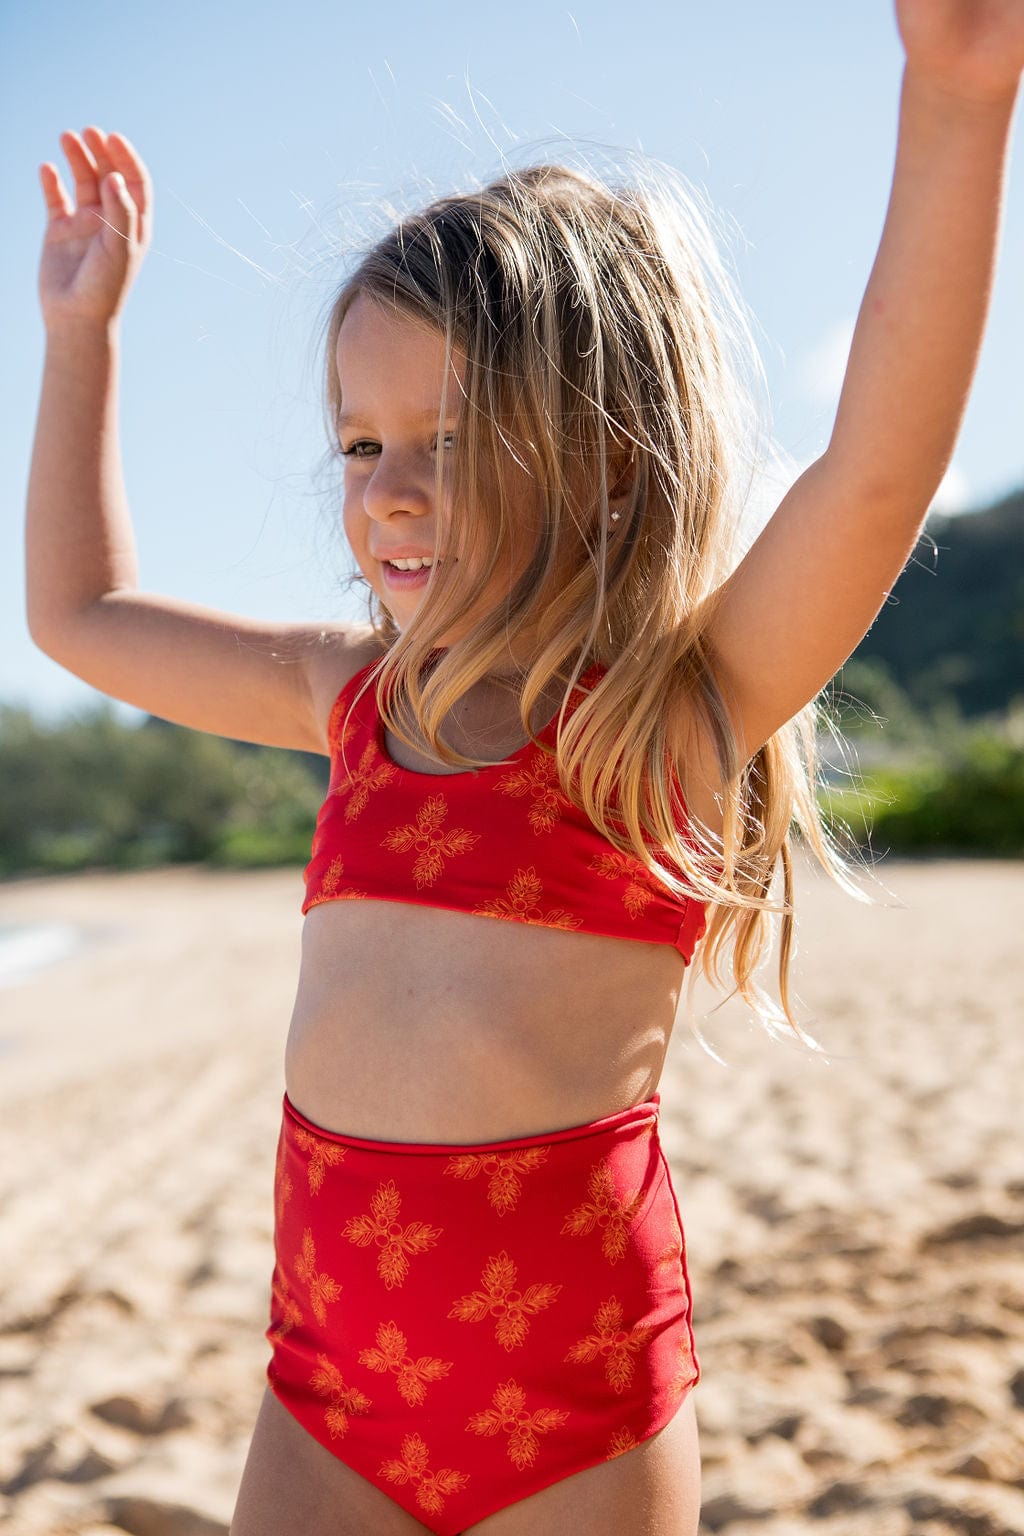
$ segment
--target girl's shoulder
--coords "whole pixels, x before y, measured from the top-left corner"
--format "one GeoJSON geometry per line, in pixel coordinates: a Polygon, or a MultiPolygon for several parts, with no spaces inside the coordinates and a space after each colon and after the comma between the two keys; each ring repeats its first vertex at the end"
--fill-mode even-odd
{"type": "Polygon", "coordinates": [[[321,646],[310,663],[309,678],[316,717],[322,728],[322,752],[330,756],[329,726],[336,703],[350,682],[359,674],[377,662],[385,653],[386,647],[369,625],[346,624],[324,629],[321,646]]]}

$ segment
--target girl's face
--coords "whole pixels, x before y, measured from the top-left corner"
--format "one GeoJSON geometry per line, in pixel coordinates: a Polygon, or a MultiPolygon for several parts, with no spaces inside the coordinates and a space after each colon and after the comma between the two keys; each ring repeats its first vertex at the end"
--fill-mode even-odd
{"type": "MultiPolygon", "coordinates": [[[[443,521],[435,504],[437,455],[450,452],[462,402],[463,363],[456,355],[449,368],[443,439],[439,437],[438,425],[445,375],[445,345],[443,333],[426,323],[357,293],[340,327],[335,358],[341,397],[337,436],[345,457],[344,528],[360,570],[401,631],[405,629],[421,604],[429,573],[427,566],[403,570],[392,562],[444,557],[437,540],[443,521]]],[[[522,551],[513,551],[487,591],[483,607],[503,601],[516,570],[525,563],[522,551]]]]}

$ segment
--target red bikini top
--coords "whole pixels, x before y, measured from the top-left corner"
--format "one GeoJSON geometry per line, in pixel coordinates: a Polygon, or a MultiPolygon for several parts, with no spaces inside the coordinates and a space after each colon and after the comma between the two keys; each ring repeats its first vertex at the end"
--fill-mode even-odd
{"type": "MultiPolygon", "coordinates": [[[[689,961],[705,927],[704,904],[695,897],[677,897],[635,858],[617,851],[561,790],[554,760],[531,741],[500,763],[447,775],[424,774],[401,767],[388,756],[375,687],[369,687],[350,709],[354,697],[374,662],[344,685],[332,709],[328,729],[331,764],[330,786],[317,820],[302,912],[327,901],[366,899],[417,904],[541,926],[672,945],[689,961]]],[[[583,697],[579,689],[602,675],[599,664],[583,674],[566,707],[570,714],[583,697]]],[[[538,735],[538,740],[554,749],[557,715],[538,735]]]]}

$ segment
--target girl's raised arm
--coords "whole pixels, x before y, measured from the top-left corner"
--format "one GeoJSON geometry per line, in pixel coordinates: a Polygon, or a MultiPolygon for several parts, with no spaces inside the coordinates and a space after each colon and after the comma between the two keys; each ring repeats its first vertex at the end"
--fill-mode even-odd
{"type": "Polygon", "coordinates": [[[52,163],[39,168],[49,217],[40,268],[39,291],[47,335],[46,359],[28,492],[26,537],[28,620],[34,641],[54,659],[102,691],[160,716],[208,732],[257,742],[322,752],[331,698],[368,658],[366,633],[353,627],[263,623],[138,591],[134,538],[123,483],[117,428],[119,316],[150,239],[152,188],[145,165],[125,137],[91,128],[61,136],[76,190],[73,203],[52,163]]]}
{"type": "Polygon", "coordinates": [[[897,16],[907,56],[893,187],[881,242],[859,315],[832,437],[826,451],[794,484],[759,539],[723,587],[710,635],[744,748],[749,755],[826,684],[867,631],[914,547],[923,519],[952,455],[981,343],[994,272],[1003,181],[1017,90],[1024,63],[1024,0],[897,0],[897,16]]]}

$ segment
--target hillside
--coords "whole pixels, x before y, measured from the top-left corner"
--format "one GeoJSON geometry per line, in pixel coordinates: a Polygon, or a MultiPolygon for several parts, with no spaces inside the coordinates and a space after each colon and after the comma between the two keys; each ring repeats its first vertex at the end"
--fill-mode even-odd
{"type": "Polygon", "coordinates": [[[891,597],[855,655],[857,661],[881,662],[916,707],[929,710],[951,698],[967,718],[1003,711],[1016,699],[1024,698],[1024,488],[985,510],[957,517],[931,517],[912,562],[899,578],[891,597]]]}

